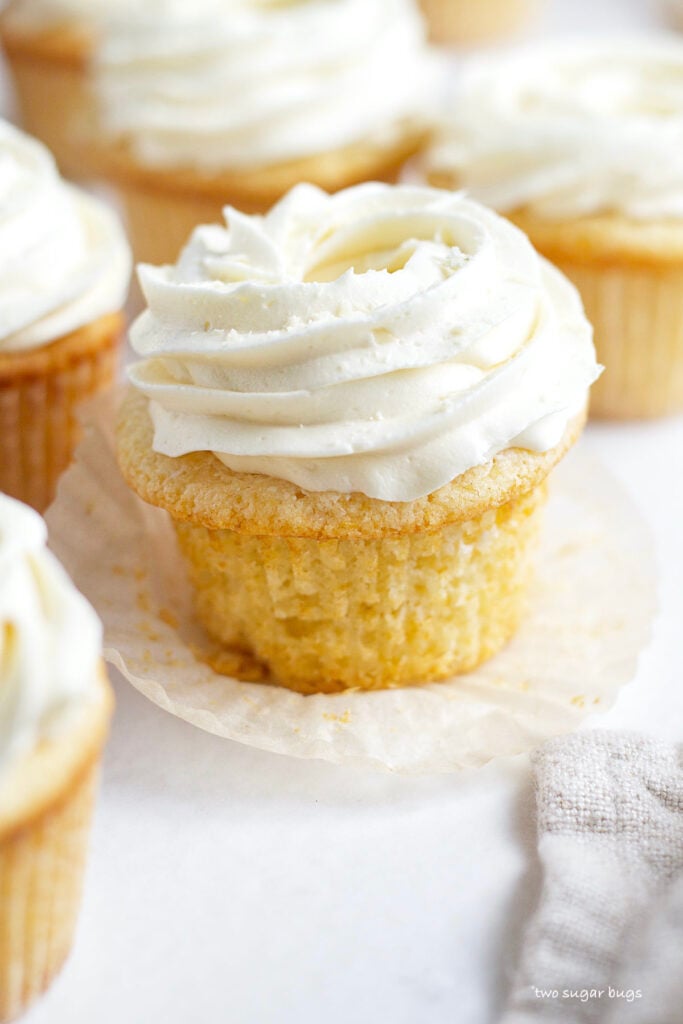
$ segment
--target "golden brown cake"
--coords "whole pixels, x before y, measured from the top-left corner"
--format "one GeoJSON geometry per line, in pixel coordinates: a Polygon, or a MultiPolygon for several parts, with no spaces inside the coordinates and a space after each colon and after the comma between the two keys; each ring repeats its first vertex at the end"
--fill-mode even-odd
{"type": "Polygon", "coordinates": [[[77,918],[100,758],[112,709],[112,694],[100,659],[101,637],[98,619],[86,601],[77,593],[55,559],[45,549],[45,527],[35,512],[0,494],[0,560],[3,582],[0,605],[0,686],[2,690],[0,762],[0,1021],[15,1019],[48,986],[70,952],[77,918]]]}
{"type": "Polygon", "coordinates": [[[268,666],[275,681],[304,693],[337,691],[349,688],[374,689],[442,679],[472,669],[498,651],[515,631],[524,610],[533,552],[546,496],[545,477],[579,436],[585,416],[576,416],[558,445],[543,454],[508,448],[484,467],[475,467],[425,499],[406,503],[379,502],[361,494],[307,493],[287,481],[254,474],[235,474],[206,452],[171,459],[152,451],[152,426],[143,396],[132,394],[122,408],[118,435],[119,463],[130,486],[145,500],[170,511],[195,590],[197,612],[210,637],[229,649],[251,653],[268,666]]]}
{"type": "Polygon", "coordinates": [[[4,439],[0,450],[0,490],[19,498],[40,511],[48,507],[55,493],[58,479],[69,464],[80,435],[77,407],[85,400],[110,386],[114,381],[118,364],[118,352],[125,322],[122,314],[109,314],[48,344],[26,350],[0,352],[0,430],[4,439]]]}
{"type": "Polygon", "coordinates": [[[120,226],[106,207],[85,194],[62,183],[45,148],[0,121],[0,164],[2,168],[0,231],[1,294],[4,318],[0,329],[0,427],[3,439],[0,449],[0,489],[44,511],[52,498],[58,478],[70,461],[78,434],[76,409],[82,401],[113,383],[124,322],[121,312],[128,285],[131,257],[120,226]]]}
{"type": "Polygon", "coordinates": [[[607,369],[591,393],[591,415],[612,418],[652,417],[683,410],[683,111],[678,83],[683,75],[683,42],[661,40],[650,43],[575,45],[519,55],[511,59],[473,66],[428,159],[429,180],[440,187],[461,188],[508,216],[525,231],[538,250],[557,265],[578,287],[594,329],[598,357],[607,369]]]}
{"type": "Polygon", "coordinates": [[[141,268],[141,282],[149,307],[132,328],[131,341],[142,360],[129,371],[134,388],[121,410],[117,454],[126,481],[144,500],[169,511],[195,587],[197,615],[213,640],[265,663],[274,682],[305,693],[419,684],[469,670],[496,652],[512,635],[522,614],[547,474],[581,433],[589,383],[598,375],[589,331],[573,288],[540,260],[520,232],[484,208],[443,191],[377,185],[360,185],[331,197],[311,186],[298,186],[265,217],[226,212],[229,228],[199,228],[175,267],[141,268]]]}

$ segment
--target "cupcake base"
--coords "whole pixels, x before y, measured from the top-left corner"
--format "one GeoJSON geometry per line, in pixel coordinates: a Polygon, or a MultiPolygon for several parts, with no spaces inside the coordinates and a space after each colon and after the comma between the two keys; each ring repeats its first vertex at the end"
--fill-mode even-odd
{"type": "Polygon", "coordinates": [[[539,528],[546,487],[542,484],[527,494],[474,520],[442,527],[437,533],[416,533],[381,539],[330,539],[255,537],[183,523],[175,523],[181,550],[186,558],[195,590],[197,615],[211,637],[231,650],[243,650],[267,665],[276,683],[302,693],[335,692],[353,688],[370,690],[438,680],[471,670],[498,651],[512,635],[523,613],[530,570],[530,553],[539,528]]]}
{"type": "Polygon", "coordinates": [[[642,268],[616,267],[598,268],[558,262],[558,266],[580,290],[587,317],[595,326],[597,356],[607,369],[593,387],[590,402],[590,413],[595,418],[618,419],[652,418],[683,411],[683,269],[663,272],[642,268]]]}
{"type": "Polygon", "coordinates": [[[22,127],[42,142],[52,151],[63,174],[76,179],[83,177],[84,167],[80,156],[83,145],[80,135],[84,125],[92,123],[94,102],[87,85],[87,64],[92,42],[84,31],[63,27],[31,31],[15,26],[11,8],[0,17],[0,38],[14,86],[22,127]]]}
{"type": "Polygon", "coordinates": [[[434,42],[447,45],[471,45],[497,39],[514,33],[532,16],[538,4],[537,0],[419,0],[429,27],[430,39],[434,42]]]}
{"type": "Polygon", "coordinates": [[[649,642],[656,601],[656,567],[649,530],[632,500],[605,465],[593,460],[580,445],[553,473],[525,616],[512,642],[473,672],[433,685],[305,696],[282,687],[262,684],[259,672],[242,682],[244,663],[227,657],[219,665],[193,613],[193,592],[169,514],[163,508],[151,508],[133,493],[117,469],[110,417],[98,417],[89,426],[48,517],[52,548],[103,618],[108,656],[135,689],[161,710],[216,736],[281,755],[400,773],[454,772],[536,747],[552,736],[576,728],[585,717],[610,709],[621,686],[633,678],[640,650],[649,642]],[[81,539],[88,534],[87,553],[81,539]]]}
{"type": "Polygon", "coordinates": [[[551,260],[579,288],[588,318],[594,326],[597,357],[606,370],[591,390],[590,412],[593,417],[616,419],[655,417],[683,411],[683,231],[676,223],[638,223],[614,216],[594,216],[561,223],[545,220],[519,210],[510,217],[526,232],[537,249],[551,260]]]}
{"type": "Polygon", "coordinates": [[[246,213],[264,213],[293,186],[300,182],[309,182],[331,192],[368,180],[396,182],[404,164],[424,142],[424,133],[408,132],[390,146],[379,146],[368,143],[280,165],[248,169],[212,175],[181,167],[172,171],[142,166],[125,147],[97,153],[94,164],[102,175],[117,184],[125,207],[129,236],[136,260],[160,264],[174,261],[196,225],[221,221],[223,208],[229,204],[246,213]]]}
{"type": "Polygon", "coordinates": [[[304,693],[333,692],[351,688],[372,689],[430,682],[473,668],[496,652],[513,633],[523,612],[531,549],[545,493],[544,478],[580,433],[584,416],[577,417],[556,449],[540,454],[511,448],[484,466],[476,467],[435,493],[411,503],[383,502],[358,494],[308,493],[281,479],[232,472],[209,452],[169,459],[152,451],[152,427],[144,395],[131,394],[123,406],[118,435],[120,465],[127,481],[142,498],[169,511],[194,584],[197,615],[211,636],[232,651],[242,649],[266,664],[276,683],[304,693]]]}
{"type": "Polygon", "coordinates": [[[12,1020],[46,989],[65,961],[70,951],[79,907],[90,823],[97,780],[97,771],[93,766],[68,798],[28,829],[0,845],[0,1021],[12,1020]]]}
{"type": "Polygon", "coordinates": [[[0,792],[3,798],[0,814],[0,1021],[11,1021],[47,988],[68,955],[77,921],[100,756],[111,710],[111,694],[103,673],[97,700],[81,712],[74,724],[55,740],[46,742],[16,767],[0,792]]]}
{"type": "Polygon", "coordinates": [[[48,345],[17,352],[0,352],[0,430],[3,436],[0,451],[0,489],[43,512],[54,496],[58,478],[70,461],[80,433],[76,412],[78,404],[111,384],[116,374],[118,347],[124,324],[122,314],[110,314],[48,345]]]}

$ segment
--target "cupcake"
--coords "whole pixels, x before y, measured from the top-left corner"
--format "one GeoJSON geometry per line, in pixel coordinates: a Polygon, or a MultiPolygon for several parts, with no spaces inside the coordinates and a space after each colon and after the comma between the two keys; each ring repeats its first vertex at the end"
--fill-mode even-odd
{"type": "Polygon", "coordinates": [[[71,583],[59,563],[45,547],[46,527],[37,513],[5,495],[0,495],[0,832],[0,1021],[11,1020],[48,986],[69,953],[77,917],[100,757],[111,713],[112,697],[101,660],[101,627],[93,610],[71,583]]]}
{"type": "Polygon", "coordinates": [[[535,12],[539,0],[420,0],[429,28],[430,37],[434,42],[449,45],[471,45],[489,42],[513,33],[520,29],[535,12]]]}
{"type": "Polygon", "coordinates": [[[128,287],[131,257],[121,227],[105,205],[60,180],[48,150],[7,124],[0,121],[0,431],[0,489],[43,511],[53,496],[58,476],[69,462],[78,432],[75,413],[78,403],[112,382],[123,323],[121,309],[128,287]]]}
{"type": "Polygon", "coordinates": [[[141,359],[130,368],[132,387],[120,414],[117,454],[124,477],[141,498],[170,512],[194,587],[198,618],[220,650],[247,653],[265,665],[275,683],[306,693],[420,684],[472,669],[507,642],[522,615],[530,561],[548,474],[582,431],[589,384],[598,375],[590,331],[574,288],[539,258],[520,231],[485,208],[447,191],[372,183],[330,196],[313,186],[299,185],[265,216],[226,211],[227,226],[198,227],[175,266],[139,268],[147,308],[132,327],[131,342],[141,359]]]}
{"type": "Polygon", "coordinates": [[[683,410],[683,68],[683,44],[673,39],[614,44],[609,42],[549,48],[473,65],[428,158],[428,175],[433,184],[465,189],[472,197],[489,204],[521,226],[537,249],[553,261],[579,287],[589,319],[593,322],[598,356],[607,371],[592,393],[591,411],[597,416],[621,418],[655,416],[683,410]]]}
{"type": "Polygon", "coordinates": [[[425,108],[434,83],[434,66],[424,41],[424,27],[413,0],[246,0],[226,6],[221,0],[204,0],[193,4],[141,5],[137,13],[110,24],[95,57],[94,83],[99,103],[99,121],[94,131],[99,172],[118,183],[126,204],[135,257],[155,261],[174,260],[196,224],[218,219],[226,202],[250,212],[264,212],[297,182],[309,180],[331,192],[366,179],[392,180],[426,137],[425,108]]]}
{"type": "Polygon", "coordinates": [[[78,154],[80,146],[79,137],[82,127],[91,117],[91,100],[87,82],[87,71],[95,44],[102,7],[102,0],[12,0],[0,14],[0,39],[13,83],[23,126],[51,149],[64,173],[78,177],[83,169],[78,154]]]}

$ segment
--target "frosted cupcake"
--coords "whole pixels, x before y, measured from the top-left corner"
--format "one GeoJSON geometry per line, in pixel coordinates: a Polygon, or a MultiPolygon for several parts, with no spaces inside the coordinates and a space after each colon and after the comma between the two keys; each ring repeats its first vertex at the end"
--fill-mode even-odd
{"type": "Polygon", "coordinates": [[[276,683],[304,692],[419,684],[471,669],[497,651],[514,632],[523,610],[529,565],[548,473],[581,433],[589,384],[598,374],[590,332],[574,288],[538,257],[520,231],[479,205],[439,190],[367,184],[329,196],[312,186],[298,186],[265,217],[225,211],[229,227],[199,227],[175,266],[139,268],[148,308],[132,327],[131,341],[141,360],[130,369],[133,390],[121,413],[118,440],[120,468],[141,498],[170,512],[195,587],[197,614],[212,638],[227,649],[248,652],[266,665],[276,683]]]}
{"type": "Polygon", "coordinates": [[[426,134],[425,110],[434,84],[434,68],[424,41],[424,27],[412,0],[245,0],[227,5],[220,0],[147,6],[111,25],[95,59],[95,83],[100,103],[99,170],[119,183],[127,208],[135,256],[154,261],[174,260],[196,224],[216,220],[226,202],[252,212],[264,212],[295,183],[309,180],[331,191],[368,179],[393,180],[408,156],[414,153],[426,134]]]}
{"type": "Polygon", "coordinates": [[[0,1021],[11,1020],[48,986],[70,951],[77,915],[100,757],[111,713],[112,699],[101,660],[101,627],[93,610],[77,591],[45,544],[46,526],[34,511],[0,494],[0,777],[0,1021]]]}
{"type": "Polygon", "coordinates": [[[76,410],[78,403],[108,385],[113,380],[123,323],[121,309],[129,286],[130,256],[123,232],[107,206],[61,181],[48,150],[7,124],[0,121],[0,431],[0,489],[42,510],[53,496],[57,478],[69,462],[78,432],[76,410]]]}
{"type": "MultiPolygon", "coordinates": [[[[88,69],[105,12],[114,5],[112,0],[12,0],[0,14],[0,38],[14,85],[23,126],[50,148],[65,173],[79,177],[82,170],[82,162],[79,156],[83,126],[92,118],[91,94],[88,87],[88,69]]],[[[125,0],[116,0],[120,9],[125,0]]]]}
{"type": "Polygon", "coordinates": [[[594,323],[597,352],[607,371],[592,393],[591,411],[599,416],[622,417],[654,416],[683,409],[683,45],[675,40],[640,41],[631,43],[547,48],[473,66],[453,104],[452,115],[429,157],[430,180],[437,185],[465,188],[469,194],[503,212],[527,232],[533,243],[579,286],[589,319],[594,323]]]}
{"type": "Polygon", "coordinates": [[[488,42],[516,32],[528,21],[538,6],[538,0],[419,0],[428,23],[430,36],[434,42],[445,44],[470,45],[488,42]]]}

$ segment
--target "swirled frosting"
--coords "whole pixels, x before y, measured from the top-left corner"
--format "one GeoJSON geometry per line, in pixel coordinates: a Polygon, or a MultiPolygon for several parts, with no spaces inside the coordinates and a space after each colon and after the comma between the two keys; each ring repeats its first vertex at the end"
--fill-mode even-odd
{"type": "Polygon", "coordinates": [[[43,145],[0,120],[0,352],[31,348],[59,338],[122,306],[128,290],[131,257],[122,228],[108,207],[60,179],[51,156],[43,145]]]}
{"type": "Polygon", "coordinates": [[[123,304],[129,284],[131,257],[122,229],[115,217],[104,204],[63,182],[47,149],[5,122],[0,121],[0,352],[31,348],[54,340],[104,315],[119,310],[123,304]]]}
{"type": "Polygon", "coordinates": [[[96,682],[101,650],[101,625],[93,609],[73,585],[58,561],[46,547],[46,527],[40,516],[31,509],[8,496],[0,495],[0,772],[40,741],[50,737],[60,728],[70,711],[97,695],[96,682]]]}
{"type": "Polygon", "coordinates": [[[490,211],[454,193],[426,188],[365,184],[331,196],[310,185],[297,186],[265,216],[246,216],[227,208],[227,226],[198,227],[175,267],[140,267],[140,281],[149,307],[132,326],[131,342],[142,360],[130,368],[131,382],[149,396],[156,452],[171,456],[210,450],[231,469],[283,478],[312,491],[360,492],[384,500],[407,501],[430,493],[508,446],[547,450],[558,442],[568,423],[586,402],[588,387],[598,374],[590,331],[574,288],[540,258],[522,233],[490,211]]]}
{"type": "Polygon", "coordinates": [[[429,160],[431,171],[453,175],[471,196],[503,212],[529,205],[538,215],[561,218],[615,211],[632,218],[678,218],[683,216],[683,40],[662,39],[552,46],[473,64],[463,78],[460,91],[453,97],[452,112],[439,134],[429,160]]]}
{"type": "Polygon", "coordinates": [[[368,141],[389,143],[424,119],[423,108],[434,83],[434,68],[424,42],[424,28],[413,0],[202,0],[167,2],[140,5],[138,12],[109,24],[96,58],[96,79],[105,131],[114,137],[126,139],[141,162],[155,166],[189,165],[211,170],[278,164],[368,141]]]}

